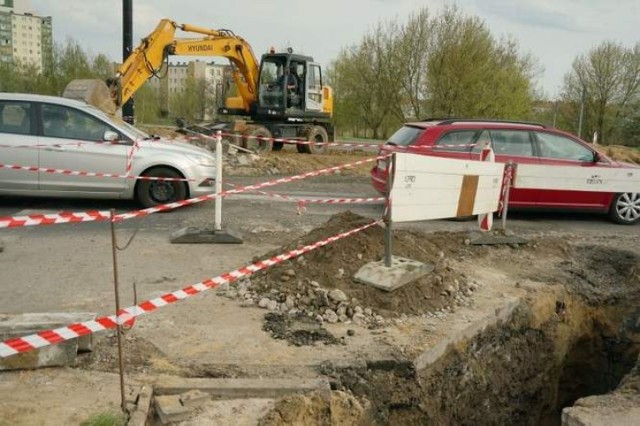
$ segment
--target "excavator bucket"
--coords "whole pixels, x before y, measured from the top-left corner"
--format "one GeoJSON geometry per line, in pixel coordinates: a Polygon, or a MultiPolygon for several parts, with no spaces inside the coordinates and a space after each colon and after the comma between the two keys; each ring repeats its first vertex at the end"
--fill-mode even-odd
{"type": "Polygon", "coordinates": [[[70,82],[65,88],[62,95],[65,98],[73,99],[85,102],[98,108],[109,115],[115,115],[117,109],[107,85],[104,81],[97,79],[78,79],[70,82]]]}

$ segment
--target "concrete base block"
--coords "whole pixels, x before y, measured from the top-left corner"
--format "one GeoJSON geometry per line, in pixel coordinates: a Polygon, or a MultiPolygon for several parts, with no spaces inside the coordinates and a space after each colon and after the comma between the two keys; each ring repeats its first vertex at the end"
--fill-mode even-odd
{"type": "Polygon", "coordinates": [[[237,237],[223,231],[219,231],[196,228],[183,228],[173,233],[170,238],[170,242],[173,244],[242,244],[243,240],[237,237]]]}
{"type": "MultiPolygon", "coordinates": [[[[71,339],[55,345],[48,346],[6,358],[0,360],[0,370],[27,369],[56,366],[68,366],[74,364],[78,351],[92,351],[92,334],[75,339],[71,339]]],[[[74,323],[89,321],[96,318],[96,313],[28,313],[15,315],[0,315],[0,340],[4,341],[12,338],[19,337],[65,326],[74,323]]]]}
{"type": "Polygon", "coordinates": [[[192,414],[190,408],[183,406],[178,395],[168,395],[166,396],[156,396],[154,400],[155,402],[156,413],[157,413],[160,421],[162,425],[188,420],[192,414]]]}
{"type": "Polygon", "coordinates": [[[390,267],[385,267],[384,260],[376,262],[371,262],[361,267],[354,277],[356,281],[390,292],[418,279],[434,270],[433,265],[420,262],[409,259],[393,256],[390,267]]]}

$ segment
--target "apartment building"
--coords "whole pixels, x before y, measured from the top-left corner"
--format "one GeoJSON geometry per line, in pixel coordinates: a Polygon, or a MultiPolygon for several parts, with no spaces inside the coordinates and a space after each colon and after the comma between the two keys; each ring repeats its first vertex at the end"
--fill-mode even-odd
{"type": "Polygon", "coordinates": [[[160,97],[160,102],[163,109],[170,112],[171,99],[186,91],[187,81],[192,78],[199,82],[203,82],[204,93],[201,94],[207,100],[207,104],[202,119],[208,120],[214,117],[223,92],[223,87],[230,74],[232,68],[228,65],[223,65],[204,61],[196,60],[189,62],[184,62],[170,63],[167,70],[163,70],[159,73],[165,76],[161,79],[153,78],[149,81],[150,86],[159,91],[160,97]]]}
{"type": "Polygon", "coordinates": [[[21,11],[14,0],[0,0],[0,61],[35,65],[41,71],[53,58],[52,18],[37,16],[31,12],[21,11]]]}

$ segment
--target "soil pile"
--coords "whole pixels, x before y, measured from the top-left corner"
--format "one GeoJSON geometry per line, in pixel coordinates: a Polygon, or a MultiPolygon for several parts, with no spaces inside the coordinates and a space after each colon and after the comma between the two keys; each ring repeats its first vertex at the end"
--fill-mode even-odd
{"type": "Polygon", "coordinates": [[[317,391],[307,395],[296,395],[285,397],[278,401],[273,409],[259,421],[259,426],[310,425],[331,425],[354,426],[365,424],[370,424],[371,419],[369,415],[370,404],[368,402],[362,403],[349,393],[334,390],[329,396],[317,391]]]}
{"type": "MultiPolygon", "coordinates": [[[[366,263],[380,260],[384,252],[384,228],[376,225],[359,233],[335,242],[257,274],[228,290],[226,295],[246,299],[248,305],[257,305],[268,310],[286,312],[292,315],[302,314],[330,323],[351,321],[360,325],[384,323],[386,318],[403,315],[417,315],[443,310],[453,310],[455,306],[468,305],[475,287],[475,283],[469,283],[465,275],[451,268],[448,257],[466,248],[465,241],[467,234],[438,233],[429,235],[410,231],[395,231],[393,249],[394,255],[434,264],[435,272],[392,292],[386,292],[369,286],[354,282],[352,277],[366,263]]],[[[316,242],[369,223],[371,220],[346,211],[334,216],[323,226],[317,228],[293,243],[265,256],[269,257],[316,242]]]]}

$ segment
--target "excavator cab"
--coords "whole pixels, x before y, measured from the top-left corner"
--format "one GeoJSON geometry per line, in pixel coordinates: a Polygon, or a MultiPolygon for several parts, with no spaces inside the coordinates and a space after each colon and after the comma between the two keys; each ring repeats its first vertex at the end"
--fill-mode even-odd
{"type": "Polygon", "coordinates": [[[266,118],[279,119],[286,117],[307,117],[322,113],[322,104],[323,98],[321,69],[318,64],[313,63],[313,58],[289,53],[270,53],[262,56],[259,78],[257,102],[254,106],[254,115],[266,118]]]}

